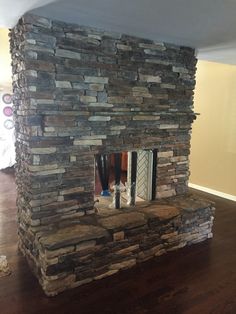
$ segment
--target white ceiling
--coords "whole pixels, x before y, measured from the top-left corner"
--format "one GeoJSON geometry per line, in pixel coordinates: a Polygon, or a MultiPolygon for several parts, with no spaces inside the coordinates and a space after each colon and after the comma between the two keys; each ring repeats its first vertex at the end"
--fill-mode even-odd
{"type": "Polygon", "coordinates": [[[33,12],[39,15],[69,22],[74,22],[83,25],[88,25],[104,29],[138,36],[152,39],[190,46],[197,49],[199,58],[207,60],[228,63],[236,65],[236,0],[53,0],[0,0],[0,26],[11,27],[15,24],[20,16],[26,12],[36,8],[33,12]]]}

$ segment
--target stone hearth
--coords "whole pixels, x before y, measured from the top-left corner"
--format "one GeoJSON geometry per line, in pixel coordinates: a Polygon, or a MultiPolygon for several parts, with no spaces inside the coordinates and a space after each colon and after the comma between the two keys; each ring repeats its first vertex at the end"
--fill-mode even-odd
{"type": "MultiPolygon", "coordinates": [[[[139,204],[134,208],[128,207],[121,210],[105,211],[101,215],[97,214],[82,217],[78,223],[62,228],[44,232],[36,233],[35,245],[39,251],[38,259],[34,259],[34,269],[36,273],[40,272],[40,281],[47,295],[51,296],[69,288],[73,288],[92,281],[104,278],[154,257],[160,256],[170,251],[205,240],[212,237],[212,231],[214,208],[211,202],[197,198],[193,195],[188,194],[184,196],[171,197],[167,199],[139,204]]],[[[30,259],[35,257],[26,254],[30,259]]]]}
{"type": "Polygon", "coordinates": [[[194,49],[103,31],[26,14],[11,31],[11,49],[12,59],[17,162],[16,171],[19,245],[47,295],[54,295],[66,289],[109,276],[150,258],[184,246],[199,242],[211,237],[214,208],[209,202],[197,199],[188,193],[188,186],[191,125],[196,116],[192,108],[195,82],[196,59],[194,49]],[[154,200],[117,210],[106,208],[101,212],[96,212],[94,203],[95,179],[95,155],[126,151],[134,153],[140,150],[151,150],[156,161],[154,189],[154,200]]]}

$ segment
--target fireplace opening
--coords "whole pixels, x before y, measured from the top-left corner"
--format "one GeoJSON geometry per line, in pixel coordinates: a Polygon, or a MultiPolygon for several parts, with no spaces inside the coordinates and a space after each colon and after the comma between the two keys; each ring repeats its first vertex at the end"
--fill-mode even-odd
{"type": "Polygon", "coordinates": [[[125,208],[128,206],[135,206],[135,204],[140,202],[154,200],[156,197],[157,162],[157,149],[151,150],[141,150],[108,154],[99,154],[95,155],[95,207],[99,211],[106,209],[116,209],[125,208]]]}

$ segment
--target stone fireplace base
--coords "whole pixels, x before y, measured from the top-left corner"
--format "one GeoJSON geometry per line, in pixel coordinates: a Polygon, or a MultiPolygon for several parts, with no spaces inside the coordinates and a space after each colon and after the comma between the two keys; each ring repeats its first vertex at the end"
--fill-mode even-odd
{"type": "Polygon", "coordinates": [[[204,199],[200,199],[192,194],[187,194],[184,196],[180,196],[138,204],[135,208],[125,208],[118,210],[108,210],[97,214],[81,217],[79,222],[67,225],[60,229],[47,231],[34,234],[32,229],[34,257],[27,247],[26,238],[20,240],[20,248],[27,258],[38,278],[47,296],[53,296],[67,289],[76,287],[114,274],[121,270],[127,269],[139,263],[173,250],[189,245],[200,242],[212,237],[212,230],[214,208],[212,203],[204,199]]]}

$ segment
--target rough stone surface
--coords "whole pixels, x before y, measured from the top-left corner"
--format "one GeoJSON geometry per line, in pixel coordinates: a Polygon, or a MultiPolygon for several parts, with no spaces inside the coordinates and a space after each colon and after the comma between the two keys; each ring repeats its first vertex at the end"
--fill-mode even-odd
{"type": "Polygon", "coordinates": [[[68,288],[72,288],[91,281],[101,279],[116,273],[121,270],[130,268],[139,263],[173,250],[205,240],[212,237],[211,231],[213,222],[214,209],[211,203],[206,200],[199,200],[193,195],[188,195],[174,197],[167,200],[158,200],[144,205],[140,203],[136,208],[127,208],[113,212],[112,216],[107,217],[97,214],[91,215],[89,219],[82,218],[79,224],[57,230],[36,234],[40,245],[39,258],[36,262],[37,267],[41,267],[43,286],[47,295],[54,295],[68,288]],[[195,208],[191,211],[185,210],[191,206],[195,208]],[[71,272],[76,273],[74,277],[70,275],[71,272]]]}
{"type": "Polygon", "coordinates": [[[190,137],[191,125],[196,116],[192,110],[195,81],[196,59],[193,49],[120,34],[113,34],[88,27],[64,23],[26,14],[10,32],[12,62],[17,165],[16,170],[19,245],[47,294],[54,295],[64,290],[106,277],[153,257],[181,247],[202,241],[212,236],[213,204],[186,196],[189,173],[188,158],[190,150],[190,137]],[[157,167],[156,198],[161,200],[147,207],[129,208],[103,216],[94,211],[94,155],[100,153],[110,153],[124,151],[136,151],[141,149],[157,149],[157,167]]]}
{"type": "Polygon", "coordinates": [[[108,237],[108,234],[104,229],[97,226],[87,225],[83,225],[79,224],[79,225],[72,226],[64,228],[62,228],[51,234],[49,233],[44,236],[40,237],[39,242],[43,247],[49,250],[52,250],[68,246],[82,242],[94,239],[98,239],[108,237]]]}
{"type": "Polygon", "coordinates": [[[162,205],[152,205],[150,204],[148,205],[140,211],[151,218],[158,218],[161,220],[165,220],[173,218],[179,215],[180,211],[175,207],[174,206],[162,205]]]}
{"type": "Polygon", "coordinates": [[[98,220],[98,223],[102,226],[109,230],[117,230],[115,231],[126,229],[137,227],[144,225],[145,223],[144,215],[141,213],[136,212],[132,212],[130,213],[123,213],[98,220]]]}

